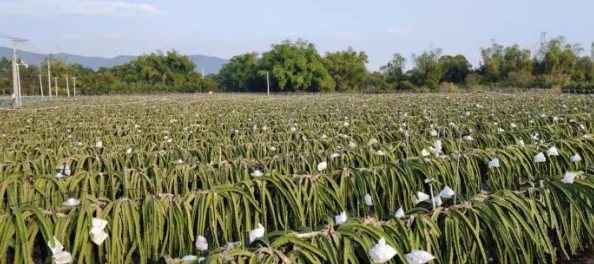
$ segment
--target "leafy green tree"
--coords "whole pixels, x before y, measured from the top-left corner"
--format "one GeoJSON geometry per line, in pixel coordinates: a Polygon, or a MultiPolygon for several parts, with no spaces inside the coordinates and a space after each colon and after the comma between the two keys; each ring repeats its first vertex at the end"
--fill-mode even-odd
{"type": "Polygon", "coordinates": [[[380,68],[380,72],[385,76],[386,82],[390,84],[392,89],[399,87],[400,82],[404,80],[405,76],[404,71],[406,64],[406,58],[398,53],[393,55],[392,60],[385,65],[380,68]]]}
{"type": "Polygon", "coordinates": [[[322,58],[313,44],[303,40],[299,40],[293,43],[287,40],[280,44],[273,45],[272,50],[264,53],[262,57],[261,66],[258,72],[258,76],[265,76],[268,70],[271,74],[271,89],[277,89],[281,91],[306,91],[310,92],[325,91],[333,91],[335,87],[335,83],[325,66],[322,58]]]}
{"type": "Polygon", "coordinates": [[[49,55],[51,56],[46,57],[41,64],[42,66],[42,70],[46,75],[47,73],[48,61],[50,65],[50,72],[52,77],[60,77],[63,75],[68,74],[68,66],[63,60],[63,59],[49,55]]]}
{"type": "Polygon", "coordinates": [[[148,55],[143,55],[132,61],[121,66],[114,67],[114,74],[119,77],[126,83],[135,82],[140,82],[152,85],[160,84],[160,85],[177,87],[187,85],[188,79],[193,79],[196,77],[200,77],[199,73],[195,72],[196,66],[187,56],[180,55],[175,51],[168,51],[166,55],[153,53],[148,55]]]}
{"type": "Polygon", "coordinates": [[[82,65],[77,63],[75,64],[68,65],[68,74],[71,76],[76,76],[80,77],[81,76],[85,76],[89,75],[94,74],[94,73],[93,69],[85,67],[82,65]]]}
{"type": "Polygon", "coordinates": [[[528,82],[524,81],[531,78],[527,75],[530,75],[532,71],[533,63],[530,50],[526,49],[522,49],[516,44],[507,47],[497,44],[493,39],[491,46],[487,48],[481,48],[482,66],[481,64],[480,71],[483,76],[483,81],[487,83],[493,83],[503,81],[508,86],[523,86],[528,82]],[[516,85],[516,84],[509,84],[513,80],[524,80],[516,85]],[[510,73],[515,73],[511,78],[507,78],[510,73]]]}
{"type": "Polygon", "coordinates": [[[82,78],[82,81],[88,81],[86,82],[82,82],[86,85],[82,85],[81,90],[86,93],[93,94],[105,94],[113,91],[112,87],[115,87],[119,82],[116,76],[112,72],[109,68],[102,67],[98,69],[98,73],[93,76],[85,77],[82,78]]]}
{"type": "Polygon", "coordinates": [[[366,63],[368,62],[368,56],[363,52],[358,52],[349,47],[347,51],[330,52],[326,53],[324,60],[326,69],[336,84],[336,91],[346,91],[353,90],[355,91],[363,89],[367,73],[366,63]]]}
{"type": "Polygon", "coordinates": [[[433,89],[437,88],[438,85],[443,73],[442,67],[440,65],[439,60],[441,56],[442,50],[440,49],[432,49],[432,50],[423,52],[421,55],[412,54],[413,61],[415,66],[410,73],[410,77],[412,82],[416,85],[420,87],[427,87],[433,89]]]}
{"type": "Polygon", "coordinates": [[[481,48],[480,50],[482,61],[482,63],[480,67],[480,71],[483,77],[483,82],[497,82],[502,78],[502,74],[501,69],[502,69],[504,52],[504,47],[498,44],[493,40],[492,41],[491,46],[487,48],[481,48]]]}
{"type": "Polygon", "coordinates": [[[583,50],[579,44],[568,44],[563,36],[559,36],[555,38],[549,39],[546,38],[546,33],[542,33],[541,40],[537,58],[537,64],[539,67],[539,73],[544,74],[549,74],[557,76],[570,73],[573,65],[579,54],[583,50]]]}
{"type": "Polygon", "coordinates": [[[221,90],[226,91],[253,92],[260,92],[265,91],[266,87],[262,79],[258,74],[260,60],[257,53],[248,53],[236,56],[235,56],[226,64],[222,68],[219,72],[218,77],[221,90]]]}
{"type": "Polygon", "coordinates": [[[525,71],[514,71],[516,72],[511,72],[507,74],[507,76],[499,83],[502,85],[506,87],[522,88],[526,88],[533,87],[535,84],[535,79],[531,72],[525,71]]]}
{"type": "Polygon", "coordinates": [[[216,77],[214,76],[209,76],[204,78],[204,81],[201,82],[201,89],[199,89],[203,92],[214,91],[220,91],[220,85],[216,77]]]}
{"type": "MultiPolygon", "coordinates": [[[[50,71],[52,87],[55,88],[55,84],[54,77],[58,77],[58,88],[65,88],[66,84],[63,76],[69,73],[68,70],[68,65],[60,58],[56,57],[50,55],[50,56],[46,57],[42,63],[41,62],[42,67],[42,71],[47,77],[48,61],[50,65],[50,71]]],[[[66,91],[64,89],[60,89],[59,94],[64,94],[62,93],[66,91]]],[[[52,93],[55,91],[52,89],[52,93]]]]}
{"type": "Polygon", "coordinates": [[[522,49],[516,44],[505,48],[502,60],[503,60],[501,67],[502,77],[506,77],[509,73],[514,72],[532,72],[533,63],[531,58],[531,54],[530,50],[526,49],[522,49]]]}
{"type": "Polygon", "coordinates": [[[442,69],[443,75],[440,82],[447,82],[459,84],[463,83],[465,81],[466,77],[471,71],[472,65],[468,61],[463,55],[459,55],[453,56],[446,55],[439,58],[439,63],[442,69]]]}
{"type": "Polygon", "coordinates": [[[39,67],[36,65],[28,65],[28,67],[20,66],[19,69],[21,88],[22,95],[26,96],[29,95],[40,95],[39,80],[37,75],[39,74],[39,67]]]}
{"type": "Polygon", "coordinates": [[[365,90],[371,91],[382,90],[389,90],[395,88],[391,84],[387,82],[385,74],[376,71],[371,73],[367,74],[365,82],[365,90]]]}
{"type": "Polygon", "coordinates": [[[579,55],[583,50],[580,44],[571,44],[567,43],[564,37],[560,36],[549,39],[546,37],[546,33],[542,33],[541,37],[540,46],[534,64],[534,73],[540,75],[547,75],[547,79],[551,81],[553,86],[558,85],[562,86],[570,82],[572,78],[576,75],[576,67],[579,55]]]}
{"type": "Polygon", "coordinates": [[[467,75],[464,81],[464,85],[466,88],[471,89],[479,87],[481,82],[482,82],[482,75],[476,72],[472,72],[467,75]]]}
{"type": "Polygon", "coordinates": [[[3,57],[0,61],[0,94],[5,95],[13,94],[12,93],[12,62],[9,60],[3,57]]]}
{"type": "MultiPolygon", "coordinates": [[[[121,90],[127,90],[124,92],[196,92],[200,90],[202,78],[200,74],[195,71],[196,65],[186,56],[181,55],[174,51],[169,51],[165,54],[158,52],[140,56],[136,59],[123,65],[116,66],[110,69],[110,74],[100,70],[101,77],[109,79],[108,84],[113,86],[115,81],[116,91],[121,90]]],[[[116,92],[111,90],[107,92],[116,92]]]]}
{"type": "Polygon", "coordinates": [[[572,73],[572,80],[575,82],[593,82],[594,80],[594,61],[589,57],[582,57],[578,59],[577,58],[576,65],[573,72],[572,73]]]}

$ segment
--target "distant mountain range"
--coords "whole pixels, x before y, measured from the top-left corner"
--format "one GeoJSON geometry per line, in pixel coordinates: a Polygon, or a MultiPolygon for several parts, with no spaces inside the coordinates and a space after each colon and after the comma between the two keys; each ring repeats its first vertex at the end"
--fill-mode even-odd
{"type": "MultiPolygon", "coordinates": [[[[96,70],[101,67],[111,67],[124,64],[137,58],[137,56],[122,55],[112,58],[96,57],[92,57],[62,53],[52,54],[52,56],[62,59],[68,64],[72,64],[77,63],[89,68],[96,70]]],[[[225,64],[229,60],[215,57],[200,55],[191,55],[187,57],[197,65],[197,71],[201,71],[202,66],[204,68],[205,74],[214,74],[218,73],[224,63],[225,64]]],[[[18,57],[22,59],[29,64],[39,64],[49,55],[29,52],[20,50],[18,53],[18,57]]],[[[5,57],[8,59],[12,59],[12,49],[4,47],[0,47],[0,58],[5,57]]]]}

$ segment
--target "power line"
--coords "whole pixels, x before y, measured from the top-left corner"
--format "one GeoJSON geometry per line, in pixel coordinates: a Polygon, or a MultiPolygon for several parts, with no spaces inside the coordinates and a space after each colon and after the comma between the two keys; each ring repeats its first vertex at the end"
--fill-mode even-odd
{"type": "Polygon", "coordinates": [[[35,46],[33,42],[30,41],[24,44],[27,46],[29,46],[30,50],[29,48],[30,52],[31,50],[35,53],[41,55],[42,55],[38,48],[35,46]]]}
{"type": "Polygon", "coordinates": [[[14,40],[16,39],[17,40],[25,40],[26,42],[26,39],[19,38],[11,36],[6,34],[0,33],[0,37],[3,38],[14,40]]]}

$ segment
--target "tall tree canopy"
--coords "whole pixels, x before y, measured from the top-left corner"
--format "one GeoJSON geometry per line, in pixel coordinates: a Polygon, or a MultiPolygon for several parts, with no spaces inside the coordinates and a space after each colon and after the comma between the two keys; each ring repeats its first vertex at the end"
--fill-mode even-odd
{"type": "Polygon", "coordinates": [[[484,81],[489,82],[496,82],[500,80],[502,75],[501,70],[503,62],[504,51],[504,47],[498,44],[493,40],[491,46],[486,48],[480,48],[480,52],[482,60],[482,63],[480,69],[484,81]]]}
{"type": "Polygon", "coordinates": [[[264,76],[268,70],[271,72],[272,78],[271,82],[274,88],[277,88],[282,91],[306,91],[310,92],[325,91],[333,91],[335,87],[335,83],[325,66],[323,59],[318,52],[313,44],[303,40],[292,42],[287,40],[280,44],[273,45],[272,50],[264,53],[262,57],[262,62],[259,75],[264,76]]]}
{"type": "Polygon", "coordinates": [[[441,71],[443,75],[441,79],[442,82],[459,83],[463,83],[467,76],[471,71],[472,65],[468,61],[463,55],[459,55],[453,56],[446,55],[439,58],[439,63],[441,66],[441,71]]]}
{"type": "Polygon", "coordinates": [[[405,57],[398,53],[396,53],[390,61],[385,65],[380,68],[380,73],[384,75],[386,81],[392,89],[396,89],[400,82],[404,80],[405,76],[405,71],[406,61],[407,61],[405,57]]]}
{"type": "Polygon", "coordinates": [[[0,94],[11,94],[12,86],[12,62],[9,60],[3,57],[0,61],[0,94]]]}
{"type": "Polygon", "coordinates": [[[363,88],[367,73],[366,63],[368,62],[368,56],[363,52],[358,52],[349,47],[347,51],[330,52],[326,53],[325,60],[324,60],[326,69],[334,81],[336,91],[340,91],[359,90],[363,88]]]}
{"type": "Polygon", "coordinates": [[[418,86],[424,86],[430,88],[437,88],[438,85],[443,73],[442,67],[440,66],[439,61],[442,53],[442,49],[432,49],[424,52],[420,55],[413,54],[412,56],[415,66],[410,73],[411,81],[418,86]]]}
{"type": "Polygon", "coordinates": [[[504,77],[513,72],[532,72],[532,68],[533,64],[531,58],[531,54],[530,50],[526,49],[522,49],[516,44],[505,48],[504,53],[502,58],[501,71],[502,76],[504,77]]]}
{"type": "Polygon", "coordinates": [[[258,92],[262,92],[265,87],[261,79],[257,74],[260,66],[260,60],[257,53],[248,53],[236,56],[235,56],[226,64],[222,68],[219,73],[219,79],[222,91],[258,92]]]}
{"type": "Polygon", "coordinates": [[[198,83],[198,79],[202,76],[195,71],[196,65],[186,56],[179,55],[176,51],[168,51],[166,55],[157,54],[153,53],[148,55],[143,55],[132,61],[123,65],[114,67],[114,75],[118,76],[124,83],[143,83],[151,85],[159,84],[164,85],[178,87],[178,86],[198,83]]]}

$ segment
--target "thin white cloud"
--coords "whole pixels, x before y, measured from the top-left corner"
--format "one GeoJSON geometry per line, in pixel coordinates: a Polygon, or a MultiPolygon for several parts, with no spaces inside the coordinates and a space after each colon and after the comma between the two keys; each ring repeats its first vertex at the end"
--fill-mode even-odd
{"type": "Polygon", "coordinates": [[[406,35],[411,33],[412,31],[409,29],[398,28],[394,28],[392,29],[388,29],[386,32],[387,34],[392,35],[406,35]]]}
{"type": "Polygon", "coordinates": [[[68,15],[91,16],[126,17],[163,15],[165,12],[149,4],[141,4],[127,3],[119,1],[114,2],[106,1],[87,1],[65,0],[13,0],[9,2],[0,3],[0,15],[23,16],[59,16],[68,15]]]}
{"type": "Polygon", "coordinates": [[[353,32],[352,32],[344,31],[346,32],[342,32],[338,33],[338,36],[341,37],[352,37],[357,36],[357,33],[353,32]]]}

